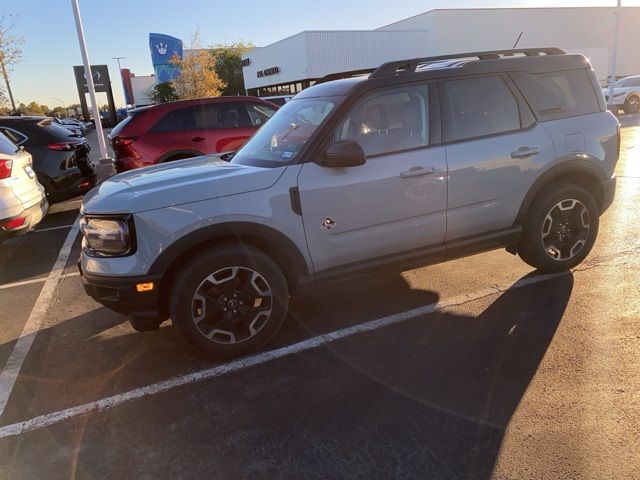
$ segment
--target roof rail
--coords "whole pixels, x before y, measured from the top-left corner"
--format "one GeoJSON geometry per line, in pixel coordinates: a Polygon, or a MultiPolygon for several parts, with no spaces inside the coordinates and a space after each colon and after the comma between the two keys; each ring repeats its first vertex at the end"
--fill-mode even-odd
{"type": "Polygon", "coordinates": [[[538,56],[542,54],[549,55],[559,55],[567,53],[556,47],[547,47],[545,48],[536,48],[516,49],[489,51],[464,53],[411,59],[389,62],[383,64],[372,73],[369,78],[377,78],[402,74],[414,73],[419,65],[431,62],[467,58],[476,58],[481,61],[484,60],[492,60],[519,55],[530,56],[538,56]]]}
{"type": "Polygon", "coordinates": [[[315,82],[318,84],[340,79],[352,78],[363,75],[370,74],[376,70],[376,68],[370,68],[368,69],[356,70],[352,71],[335,73],[329,74],[322,77],[315,82]]]}

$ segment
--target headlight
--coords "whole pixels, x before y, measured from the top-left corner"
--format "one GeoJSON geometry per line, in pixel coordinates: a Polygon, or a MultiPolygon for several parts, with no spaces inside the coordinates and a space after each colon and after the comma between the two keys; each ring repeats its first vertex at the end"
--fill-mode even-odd
{"type": "Polygon", "coordinates": [[[90,251],[88,252],[97,256],[123,256],[132,252],[132,238],[130,224],[126,219],[83,217],[80,223],[80,227],[83,235],[83,246],[90,251]]]}

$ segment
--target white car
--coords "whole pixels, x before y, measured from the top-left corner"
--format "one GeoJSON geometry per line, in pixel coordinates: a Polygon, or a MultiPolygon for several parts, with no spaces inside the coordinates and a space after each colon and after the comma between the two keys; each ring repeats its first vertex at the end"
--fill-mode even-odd
{"type": "Polygon", "coordinates": [[[33,170],[31,155],[16,145],[0,132],[0,241],[25,233],[35,228],[49,210],[44,188],[39,183],[33,170]]]}
{"type": "Polygon", "coordinates": [[[615,82],[613,96],[610,100],[609,95],[609,87],[603,88],[603,92],[606,99],[608,108],[614,111],[621,109],[628,114],[640,112],[640,76],[630,76],[621,79],[615,82]]]}

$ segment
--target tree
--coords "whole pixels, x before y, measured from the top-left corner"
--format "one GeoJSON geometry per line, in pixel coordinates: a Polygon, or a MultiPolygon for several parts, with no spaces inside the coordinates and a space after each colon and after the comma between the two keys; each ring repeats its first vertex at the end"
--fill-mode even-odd
{"type": "Polygon", "coordinates": [[[4,93],[4,89],[0,90],[0,106],[8,106],[7,97],[10,99],[12,108],[14,108],[9,79],[9,74],[12,70],[12,68],[21,58],[22,53],[21,46],[24,42],[24,38],[13,35],[12,31],[15,25],[15,16],[4,13],[0,15],[0,73],[4,78],[7,94],[4,93]]]}
{"type": "Polygon", "coordinates": [[[199,32],[197,30],[192,37],[190,51],[182,60],[176,55],[171,59],[171,63],[177,66],[180,70],[180,74],[178,78],[172,82],[176,93],[181,100],[193,99],[219,96],[226,85],[218,76],[215,70],[216,63],[215,58],[208,49],[203,49],[199,36],[199,32]]]}
{"type": "Polygon", "coordinates": [[[32,102],[27,105],[20,103],[18,109],[23,115],[27,115],[44,116],[49,109],[46,105],[41,105],[35,102],[32,102]]]}
{"type": "Polygon", "coordinates": [[[47,111],[46,114],[48,116],[62,118],[67,117],[68,108],[60,106],[57,106],[52,109],[47,111]]]}
{"type": "Polygon", "coordinates": [[[222,95],[245,95],[245,89],[243,77],[242,56],[256,47],[250,43],[237,42],[230,44],[217,44],[211,48],[211,52],[215,59],[215,70],[220,79],[227,84],[222,91],[222,95]]]}
{"type": "Polygon", "coordinates": [[[175,101],[179,99],[179,98],[172,83],[170,82],[162,82],[164,83],[157,84],[147,89],[145,93],[150,100],[154,103],[165,103],[175,101]]]}

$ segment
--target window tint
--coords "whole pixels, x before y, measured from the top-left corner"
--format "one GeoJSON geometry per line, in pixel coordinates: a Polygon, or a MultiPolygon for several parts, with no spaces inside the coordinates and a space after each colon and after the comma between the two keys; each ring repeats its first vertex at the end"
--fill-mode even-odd
{"type": "Polygon", "coordinates": [[[17,145],[23,144],[27,139],[27,137],[21,133],[15,130],[7,128],[0,128],[0,131],[10,140],[17,145]]]}
{"type": "Polygon", "coordinates": [[[156,123],[153,128],[153,131],[158,132],[164,132],[179,131],[192,130],[195,128],[193,112],[193,108],[185,108],[174,110],[169,112],[156,123]]]}
{"type": "Polygon", "coordinates": [[[252,103],[246,105],[253,126],[259,126],[263,124],[270,118],[275,114],[276,110],[269,107],[263,104],[256,104],[252,103]]]}
{"type": "Polygon", "coordinates": [[[4,154],[8,155],[18,153],[18,149],[15,143],[14,143],[2,133],[0,131],[0,154],[4,154]]]}
{"type": "Polygon", "coordinates": [[[350,139],[357,141],[367,156],[384,154],[428,145],[429,141],[428,87],[423,85],[382,90],[368,95],[357,103],[337,129],[335,135],[335,141],[350,139]]]}
{"type": "Polygon", "coordinates": [[[232,102],[228,103],[222,103],[198,105],[193,107],[195,123],[195,129],[201,130],[205,130],[223,128],[232,128],[251,127],[252,123],[244,105],[241,103],[232,102]]]}
{"type": "Polygon", "coordinates": [[[494,76],[478,78],[447,81],[443,83],[446,100],[443,104],[443,112],[444,134],[445,141],[452,141],[484,136],[517,130],[521,128],[517,101],[501,77],[494,76]]]}
{"type": "Polygon", "coordinates": [[[531,74],[520,72],[511,74],[537,116],[542,121],[592,113],[600,111],[599,104],[586,69],[555,72],[550,72],[538,74],[531,74]]]}

